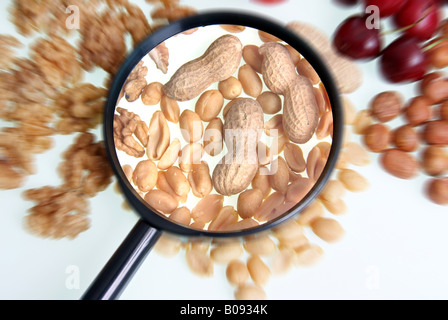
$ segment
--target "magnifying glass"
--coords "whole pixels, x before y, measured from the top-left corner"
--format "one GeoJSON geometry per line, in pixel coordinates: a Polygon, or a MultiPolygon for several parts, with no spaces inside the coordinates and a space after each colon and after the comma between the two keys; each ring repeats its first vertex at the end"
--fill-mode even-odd
{"type": "Polygon", "coordinates": [[[277,226],[298,214],[318,196],[332,173],[342,144],[343,119],[337,90],[329,72],[320,58],[301,38],[277,23],[263,17],[233,12],[209,12],[177,21],[151,35],[139,45],[122,66],[111,87],[106,106],[104,124],[105,144],[112,167],[127,201],[141,218],[82,297],[86,300],[117,299],[140,265],[163,232],[187,238],[242,238],[277,226]],[[295,59],[304,59],[309,70],[320,79],[318,83],[297,72],[295,59]],[[326,140],[317,140],[316,133],[319,123],[326,122],[325,118],[332,118],[332,125],[326,140]],[[261,58],[259,65],[249,64],[243,57],[244,48],[252,48],[252,55],[261,58]],[[315,95],[317,91],[324,93],[327,103],[322,111],[315,95]],[[260,98],[261,92],[278,102],[280,106],[274,107],[260,98]],[[310,165],[309,161],[317,161],[314,152],[323,142],[326,147],[317,152],[319,165],[310,165]],[[164,58],[169,49],[169,66],[164,58]],[[239,30],[235,34],[226,30],[239,30]]]}

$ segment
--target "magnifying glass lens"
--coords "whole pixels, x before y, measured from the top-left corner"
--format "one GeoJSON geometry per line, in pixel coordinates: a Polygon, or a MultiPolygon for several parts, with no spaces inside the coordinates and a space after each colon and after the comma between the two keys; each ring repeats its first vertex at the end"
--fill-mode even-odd
{"type": "Polygon", "coordinates": [[[161,43],[141,59],[125,81],[115,109],[114,124],[114,142],[121,169],[127,180],[124,185],[151,211],[175,224],[191,229],[217,233],[237,231],[256,228],[291,214],[303,201],[311,201],[310,194],[324,183],[321,174],[331,169],[329,160],[333,147],[333,112],[323,83],[318,73],[303,55],[287,43],[268,33],[246,26],[212,25],[198,28],[174,36],[161,43]]]}

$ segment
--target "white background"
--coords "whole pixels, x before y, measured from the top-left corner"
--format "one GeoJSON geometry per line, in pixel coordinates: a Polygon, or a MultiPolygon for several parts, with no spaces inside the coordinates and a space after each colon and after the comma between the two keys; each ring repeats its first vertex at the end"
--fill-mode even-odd
{"type": "MultiPolygon", "coordinates": [[[[325,250],[325,255],[318,265],[308,268],[295,268],[286,274],[273,277],[265,289],[269,299],[446,299],[448,283],[448,260],[446,246],[448,242],[448,208],[431,204],[421,192],[426,179],[423,175],[410,181],[399,180],[383,172],[378,164],[376,156],[372,154],[372,165],[358,169],[371,183],[370,190],[361,194],[348,194],[345,198],[349,209],[346,215],[337,218],[346,230],[346,237],[337,244],[328,245],[314,238],[325,250]]],[[[38,158],[38,174],[29,178],[25,189],[0,192],[2,206],[0,220],[0,299],[78,299],[137,221],[135,214],[121,210],[121,197],[114,193],[112,186],[93,200],[91,204],[92,228],[74,240],[44,240],[28,234],[22,227],[22,221],[31,203],[23,200],[21,194],[23,190],[44,185],[57,185],[61,182],[54,170],[60,161],[59,153],[66,148],[71,139],[59,137],[55,149],[38,158]],[[73,269],[79,270],[80,287],[72,289],[65,284],[73,269]]],[[[199,278],[188,270],[183,253],[174,258],[165,258],[153,252],[143,264],[123,295],[121,299],[233,299],[233,289],[225,280],[225,267],[216,265],[214,278],[199,278]]],[[[255,4],[247,0],[186,0],[182,2],[198,9],[246,9],[251,12],[258,12],[284,23],[295,20],[311,22],[329,35],[342,20],[351,14],[360,12],[363,8],[345,9],[337,6],[329,0],[309,1],[289,0],[286,4],[269,7],[255,4]]],[[[399,90],[409,99],[416,92],[413,85],[393,86],[384,82],[378,72],[376,62],[360,64],[364,73],[364,84],[356,93],[349,95],[359,109],[364,109],[373,95],[385,90],[399,90]]],[[[0,13],[2,33],[14,33],[4,8],[8,2],[2,0],[0,13]]],[[[145,7],[143,1],[135,1],[145,7]]]]}

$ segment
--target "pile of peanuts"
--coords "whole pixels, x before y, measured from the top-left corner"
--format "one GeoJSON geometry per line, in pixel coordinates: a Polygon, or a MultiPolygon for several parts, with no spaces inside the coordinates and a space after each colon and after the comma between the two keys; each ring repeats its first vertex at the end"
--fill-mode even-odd
{"type": "Polygon", "coordinates": [[[268,47],[262,46],[265,55],[258,53],[258,47],[254,45],[243,47],[239,39],[227,33],[214,41],[203,56],[182,66],[165,86],[156,81],[145,85],[146,67],[140,62],[131,75],[132,79],[124,88],[123,99],[140,106],[133,106],[133,112],[118,106],[114,124],[114,137],[117,148],[128,156],[141,159],[134,168],[125,163],[124,169],[134,187],[151,207],[177,222],[181,221],[196,228],[223,231],[252,227],[280,216],[301,200],[312,187],[324,168],[331,144],[323,141],[309,153],[307,162],[302,147],[310,140],[316,130],[319,139],[325,139],[332,134],[332,116],[324,89],[317,75],[312,75],[317,80],[314,84],[307,78],[298,75],[289,50],[276,42],[270,42],[268,47]],[[224,141],[230,149],[226,136],[233,128],[238,134],[236,149],[240,146],[245,149],[243,158],[235,161],[222,161],[216,165],[211,176],[208,163],[202,160],[205,152],[210,158],[222,155],[224,141]],[[274,87],[273,82],[277,81],[279,87],[285,86],[280,82],[293,83],[298,80],[297,86],[276,90],[285,94],[284,106],[280,95],[271,91],[264,91],[262,79],[255,69],[263,73],[264,81],[274,87]],[[274,53],[276,63],[290,67],[292,80],[281,77],[277,80],[271,78],[278,65],[272,66],[274,53]],[[160,105],[160,109],[153,112],[150,119],[143,119],[136,113],[149,104],[160,105]],[[179,125],[182,143],[177,137],[172,140],[168,122],[179,125]],[[187,203],[190,190],[198,200],[192,210],[178,205],[187,203]],[[260,135],[257,129],[272,138],[274,146],[259,143],[260,135]],[[258,147],[258,159],[251,159],[248,149],[252,144],[258,147]],[[238,196],[236,209],[227,200],[228,196],[238,196]],[[188,88],[173,85],[176,81],[185,86],[185,82],[176,78],[188,79],[188,88]],[[306,124],[301,123],[299,112],[306,112],[306,124]],[[188,101],[197,97],[197,101],[191,101],[189,109],[179,102],[188,101]],[[213,65],[212,60],[227,62],[223,65],[213,65]],[[289,108],[298,114],[287,113],[278,113],[289,108]],[[292,135],[295,140],[301,142],[301,146],[289,140],[292,135]],[[264,117],[274,114],[265,124],[264,117]],[[242,57],[247,64],[239,66],[242,57]],[[139,79],[132,74],[143,74],[139,79]],[[242,93],[252,98],[242,98],[242,93]],[[299,96],[294,90],[302,90],[299,96]],[[306,177],[299,174],[306,171],[306,177]],[[225,123],[220,119],[221,112],[225,123]],[[224,101],[229,100],[225,108],[224,101]],[[284,158],[280,155],[284,150],[284,158]]]}
{"type": "MultiPolygon", "coordinates": [[[[284,213],[290,208],[285,201],[289,196],[296,203],[307,193],[312,183],[304,184],[303,181],[316,181],[325,165],[330,145],[326,140],[332,133],[332,118],[325,92],[320,80],[305,59],[290,49],[294,66],[311,81],[319,112],[320,121],[316,126],[314,145],[305,157],[300,145],[292,142],[283,134],[279,137],[281,142],[277,154],[266,154],[266,159],[260,159],[260,165],[254,177],[246,184],[240,185],[241,179],[233,179],[225,185],[232,186],[232,181],[236,182],[236,207],[230,204],[224,205],[227,193],[211,193],[215,185],[207,163],[201,160],[204,151],[211,157],[218,156],[223,150],[223,125],[220,114],[228,121],[227,114],[243,100],[242,94],[257,99],[267,120],[264,125],[265,134],[274,128],[283,133],[283,99],[271,90],[263,91],[263,58],[257,45],[245,45],[242,54],[245,64],[238,69],[237,75],[218,82],[215,89],[208,88],[194,95],[199,96],[193,110],[187,109],[181,112],[179,102],[165,95],[164,84],[153,82],[139,88],[141,101],[131,99],[139,105],[131,110],[160,104],[160,110],[154,112],[146,132],[151,132],[152,124],[159,129],[154,144],[148,144],[148,135],[135,132],[135,138],[120,150],[119,158],[124,160],[123,170],[134,187],[151,206],[175,222],[195,228],[217,231],[227,231],[251,227],[284,213]],[[179,138],[170,142],[168,122],[177,124],[189,133],[181,137],[188,143],[183,149],[179,138]],[[136,153],[127,149],[131,146],[135,150],[140,149],[138,157],[148,156],[148,160],[137,161],[135,168],[126,163],[123,153],[136,158],[136,153]],[[193,146],[199,153],[197,165],[182,161],[185,147],[189,160],[193,146]],[[273,175],[260,175],[260,169],[277,161],[278,172],[273,175]],[[210,124],[196,131],[192,130],[192,119],[210,124]],[[184,204],[191,198],[199,198],[191,210],[184,204]],[[217,130],[219,134],[215,136],[207,133],[210,128],[217,130]],[[203,138],[204,145],[198,143],[203,138]],[[224,106],[225,99],[230,101],[224,106]]],[[[239,239],[192,240],[186,243],[171,235],[164,234],[156,245],[156,251],[163,255],[173,257],[184,248],[187,263],[192,272],[200,276],[211,277],[214,273],[214,264],[227,264],[226,275],[229,282],[236,287],[235,299],[263,299],[267,297],[263,288],[268,282],[271,275],[285,273],[294,266],[310,266],[317,262],[324,252],[320,245],[311,242],[307,229],[324,242],[333,243],[341,240],[345,232],[337,220],[327,214],[337,216],[347,212],[347,207],[343,199],[346,191],[357,192],[365,191],[369,185],[366,179],[349,166],[364,166],[370,163],[370,156],[359,144],[350,141],[350,126],[355,124],[356,110],[346,95],[343,99],[346,127],[344,147],[337,165],[337,171],[317,199],[296,218],[270,231],[239,239]]],[[[135,129],[145,123],[138,115],[118,106],[116,119],[124,116],[136,120],[135,129]]],[[[229,32],[243,32],[245,28],[230,26],[221,26],[229,32]]],[[[278,41],[260,32],[261,39],[266,43],[278,41]]],[[[115,134],[123,138],[123,126],[115,134]]]]}
{"type": "Polygon", "coordinates": [[[380,162],[383,168],[393,176],[403,179],[411,179],[417,177],[420,171],[431,177],[425,188],[425,193],[430,200],[439,205],[448,205],[448,179],[446,175],[448,171],[448,104],[446,100],[448,96],[448,82],[444,73],[438,71],[426,75],[419,85],[419,95],[411,99],[405,103],[403,97],[400,93],[393,91],[382,92],[374,97],[371,102],[368,110],[361,111],[360,116],[359,133],[364,135],[363,142],[371,152],[381,153],[380,162]],[[401,115],[405,122],[394,128],[388,123],[401,115]]]}

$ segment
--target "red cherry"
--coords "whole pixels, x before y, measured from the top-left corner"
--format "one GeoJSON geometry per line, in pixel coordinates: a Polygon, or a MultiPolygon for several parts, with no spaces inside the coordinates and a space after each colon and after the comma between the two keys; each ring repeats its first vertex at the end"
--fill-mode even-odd
{"type": "Polygon", "coordinates": [[[372,59],[378,56],[380,52],[382,44],[380,34],[378,29],[368,29],[366,23],[366,16],[358,16],[360,15],[350,17],[343,22],[337,29],[334,36],[333,43],[335,47],[340,53],[350,57],[353,59],[372,59]]]}
{"type": "Polygon", "coordinates": [[[441,19],[438,3],[433,0],[408,0],[404,6],[399,11],[394,17],[394,23],[399,27],[403,28],[418,23],[410,29],[405,30],[405,33],[409,35],[414,36],[421,40],[426,40],[431,38],[438,28],[439,23],[441,19]]]}
{"type": "Polygon", "coordinates": [[[392,15],[396,13],[407,1],[408,0],[364,0],[365,2],[365,7],[367,7],[371,5],[377,6],[379,8],[381,17],[387,17],[392,15]]]}
{"type": "Polygon", "coordinates": [[[347,6],[353,6],[357,5],[360,1],[361,0],[334,0],[334,2],[335,2],[342,5],[347,6]]]}
{"type": "Polygon", "coordinates": [[[383,76],[389,81],[393,83],[403,83],[421,80],[427,72],[428,66],[426,57],[420,46],[419,41],[415,38],[407,36],[401,36],[384,49],[380,61],[380,66],[383,76]]]}

